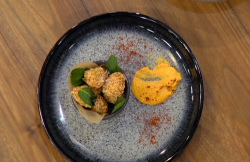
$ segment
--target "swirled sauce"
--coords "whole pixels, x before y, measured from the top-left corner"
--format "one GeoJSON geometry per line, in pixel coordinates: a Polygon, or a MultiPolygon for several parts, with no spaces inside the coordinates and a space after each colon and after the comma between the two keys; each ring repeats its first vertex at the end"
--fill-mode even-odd
{"type": "Polygon", "coordinates": [[[150,105],[155,105],[161,103],[166,100],[169,96],[173,95],[174,91],[177,87],[178,82],[182,79],[181,74],[173,67],[171,67],[168,61],[160,57],[156,60],[157,63],[152,71],[148,66],[138,70],[135,74],[135,75],[132,82],[132,91],[136,98],[141,102],[150,105]]]}

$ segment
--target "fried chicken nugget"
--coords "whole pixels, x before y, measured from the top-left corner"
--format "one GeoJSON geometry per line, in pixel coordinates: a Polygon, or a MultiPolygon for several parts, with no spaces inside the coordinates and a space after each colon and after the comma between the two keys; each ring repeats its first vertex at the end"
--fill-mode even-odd
{"type": "Polygon", "coordinates": [[[98,88],[88,87],[95,93],[93,94],[100,95],[102,91],[102,87],[100,88],[98,88]]]}
{"type": "Polygon", "coordinates": [[[84,81],[86,82],[89,87],[92,87],[97,89],[102,87],[105,82],[105,80],[108,76],[107,72],[101,67],[95,67],[97,68],[93,68],[89,70],[85,71],[84,77],[84,81]]]}
{"type": "Polygon", "coordinates": [[[102,96],[98,95],[96,101],[95,100],[95,105],[94,106],[91,110],[96,112],[100,114],[103,114],[107,112],[108,110],[108,105],[106,101],[102,96]]]}
{"type": "Polygon", "coordinates": [[[121,97],[124,92],[125,86],[125,79],[126,79],[124,75],[120,72],[116,72],[112,74],[106,79],[104,86],[103,84],[103,88],[102,92],[104,93],[104,98],[109,102],[114,104],[119,97],[121,97]]]}
{"type": "Polygon", "coordinates": [[[74,100],[82,106],[89,108],[91,108],[91,106],[87,104],[83,101],[82,100],[79,96],[78,91],[79,93],[79,90],[83,88],[88,87],[87,85],[82,85],[84,86],[80,86],[74,87],[72,91],[71,90],[71,94],[74,100]]]}

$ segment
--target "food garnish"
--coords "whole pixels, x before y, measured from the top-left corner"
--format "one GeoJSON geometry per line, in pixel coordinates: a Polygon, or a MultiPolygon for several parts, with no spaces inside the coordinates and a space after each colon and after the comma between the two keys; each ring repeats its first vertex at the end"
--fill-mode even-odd
{"type": "Polygon", "coordinates": [[[111,73],[117,72],[121,72],[121,70],[119,66],[118,67],[118,63],[116,57],[113,55],[111,55],[108,60],[106,66],[107,70],[111,73]]]}
{"type": "Polygon", "coordinates": [[[87,87],[83,87],[85,88],[81,88],[78,92],[78,94],[81,100],[85,103],[92,107],[94,106],[93,101],[92,101],[95,97],[96,99],[96,96],[93,91],[89,88],[87,87]]]}
{"type": "Polygon", "coordinates": [[[84,72],[85,74],[86,69],[82,68],[77,68],[73,70],[72,70],[70,78],[71,78],[71,82],[73,86],[78,86],[83,84],[84,83],[82,79],[84,76],[84,72]]]}
{"type": "Polygon", "coordinates": [[[114,113],[122,107],[126,100],[125,98],[121,97],[119,97],[115,103],[115,106],[113,110],[112,109],[112,113],[114,113]]]}

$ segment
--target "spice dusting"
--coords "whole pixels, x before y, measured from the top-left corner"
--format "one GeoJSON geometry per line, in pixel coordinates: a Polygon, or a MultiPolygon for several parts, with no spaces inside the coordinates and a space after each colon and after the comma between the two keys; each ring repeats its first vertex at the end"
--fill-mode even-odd
{"type": "Polygon", "coordinates": [[[121,37],[117,37],[117,39],[112,47],[113,50],[117,50],[123,55],[119,56],[123,58],[118,58],[122,61],[120,62],[128,63],[133,59],[140,59],[140,60],[137,64],[141,66],[141,67],[145,66],[145,61],[141,60],[142,57],[143,59],[143,55],[145,55],[144,51],[136,51],[133,49],[140,47],[140,46],[145,49],[147,48],[147,45],[141,44],[136,44],[138,43],[133,40],[129,39],[124,39],[124,38],[120,36],[121,37]]]}
{"type": "MultiPolygon", "coordinates": [[[[146,119],[145,122],[145,124],[143,128],[139,133],[140,134],[138,143],[144,146],[149,145],[147,144],[154,145],[158,145],[157,136],[156,137],[157,132],[159,132],[164,126],[172,124],[171,123],[171,118],[168,114],[160,115],[156,115],[156,113],[154,112],[151,114],[155,117],[151,117],[150,119],[146,119]]],[[[137,120],[143,120],[138,115],[137,120]]]]}

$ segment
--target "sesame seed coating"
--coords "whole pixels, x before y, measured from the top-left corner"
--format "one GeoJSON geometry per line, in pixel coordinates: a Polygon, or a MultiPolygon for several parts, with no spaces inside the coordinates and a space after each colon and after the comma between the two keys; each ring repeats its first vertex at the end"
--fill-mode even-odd
{"type": "Polygon", "coordinates": [[[84,81],[88,84],[88,86],[95,88],[101,88],[105,82],[105,80],[108,76],[107,72],[101,67],[95,67],[97,68],[93,68],[89,70],[85,71],[84,77],[84,81]]]}
{"type": "Polygon", "coordinates": [[[108,109],[108,105],[106,101],[102,96],[98,95],[96,100],[95,103],[94,108],[93,106],[92,111],[94,111],[100,114],[102,114],[106,113],[108,109]]]}
{"type": "Polygon", "coordinates": [[[90,87],[90,88],[96,95],[100,95],[102,91],[102,87],[100,88],[96,88],[90,87]]]}
{"type": "Polygon", "coordinates": [[[74,100],[82,106],[89,108],[91,108],[91,106],[87,104],[83,101],[82,100],[79,96],[78,91],[79,93],[79,90],[83,88],[88,87],[87,85],[82,85],[84,86],[80,86],[74,87],[72,91],[71,90],[71,94],[74,100]]]}
{"type": "Polygon", "coordinates": [[[113,104],[115,104],[115,103],[119,97],[123,96],[122,95],[116,96],[109,96],[104,94],[104,98],[109,102],[113,104]]]}
{"type": "Polygon", "coordinates": [[[104,86],[103,84],[103,90],[102,90],[104,94],[105,99],[109,102],[113,103],[114,104],[116,102],[117,98],[121,96],[124,92],[125,86],[125,79],[126,79],[124,75],[123,74],[119,72],[116,72],[112,74],[106,79],[104,86]]]}

